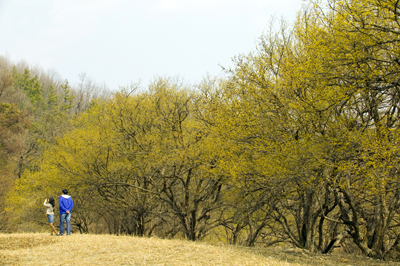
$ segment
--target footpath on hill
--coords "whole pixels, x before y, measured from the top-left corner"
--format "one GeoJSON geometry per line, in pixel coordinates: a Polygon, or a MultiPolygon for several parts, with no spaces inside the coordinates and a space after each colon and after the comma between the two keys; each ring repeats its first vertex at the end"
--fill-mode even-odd
{"type": "Polygon", "coordinates": [[[195,265],[267,265],[271,266],[328,265],[342,266],[355,265],[399,265],[399,263],[387,262],[360,257],[345,257],[337,255],[320,255],[310,254],[294,249],[264,249],[248,248],[225,245],[217,245],[179,240],[168,240],[153,238],[142,238],[126,236],[98,235],[77,235],[58,237],[45,234],[0,234],[0,265],[109,265],[195,265]]]}

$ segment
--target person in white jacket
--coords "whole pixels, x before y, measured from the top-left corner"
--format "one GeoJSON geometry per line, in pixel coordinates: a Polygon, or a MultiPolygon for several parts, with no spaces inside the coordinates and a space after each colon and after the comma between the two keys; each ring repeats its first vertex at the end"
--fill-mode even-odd
{"type": "Polygon", "coordinates": [[[50,197],[51,198],[45,199],[44,204],[44,205],[47,209],[46,212],[50,228],[51,234],[52,236],[54,231],[55,235],[58,235],[56,230],[53,225],[54,221],[54,211],[55,203],[54,199],[50,197]]]}

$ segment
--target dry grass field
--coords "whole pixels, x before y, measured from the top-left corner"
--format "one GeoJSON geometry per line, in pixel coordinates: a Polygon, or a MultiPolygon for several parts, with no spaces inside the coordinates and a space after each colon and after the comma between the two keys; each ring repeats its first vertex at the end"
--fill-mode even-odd
{"type": "Polygon", "coordinates": [[[271,266],[326,265],[344,266],[353,265],[369,265],[373,266],[394,265],[399,265],[399,263],[378,261],[370,259],[353,257],[345,257],[337,255],[321,255],[309,254],[293,249],[265,249],[247,248],[223,245],[215,245],[203,243],[197,243],[179,240],[165,240],[154,238],[141,238],[126,236],[98,235],[76,235],[59,237],[39,234],[0,234],[0,265],[105,265],[109,266],[116,265],[227,265],[267,265],[271,266]]]}

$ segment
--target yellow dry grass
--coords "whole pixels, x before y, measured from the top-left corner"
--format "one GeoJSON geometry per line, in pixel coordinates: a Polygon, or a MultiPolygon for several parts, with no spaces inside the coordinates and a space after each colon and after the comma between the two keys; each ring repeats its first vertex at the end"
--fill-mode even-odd
{"type": "Polygon", "coordinates": [[[0,235],[0,260],[6,265],[283,265],[297,265],[292,263],[278,262],[270,258],[246,252],[242,252],[234,247],[216,246],[179,240],[172,240],[152,239],[123,236],[99,235],[76,235],[60,237],[50,236],[43,234],[17,234],[13,235],[0,235]]]}
{"type": "Polygon", "coordinates": [[[98,235],[77,235],[58,237],[45,234],[0,234],[0,265],[104,265],[175,265],[179,266],[188,265],[261,265],[277,266],[322,265],[389,265],[365,260],[359,262],[346,260],[341,263],[339,259],[333,261],[321,256],[314,257],[300,252],[291,257],[290,252],[273,252],[269,253],[259,252],[255,249],[223,245],[215,245],[178,240],[166,240],[154,238],[142,238],[126,236],[98,235]]]}

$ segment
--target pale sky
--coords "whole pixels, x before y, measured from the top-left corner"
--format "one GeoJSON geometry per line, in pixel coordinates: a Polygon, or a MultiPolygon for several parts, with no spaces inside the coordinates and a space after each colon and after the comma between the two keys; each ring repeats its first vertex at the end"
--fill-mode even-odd
{"type": "Polygon", "coordinates": [[[155,77],[180,77],[191,83],[199,82],[207,74],[214,76],[222,74],[220,65],[230,68],[232,57],[241,54],[247,54],[256,47],[257,40],[266,29],[272,16],[279,18],[284,17],[288,22],[293,22],[302,5],[302,0],[79,0],[0,0],[0,55],[9,57],[13,62],[24,60],[32,66],[40,65],[44,70],[54,70],[73,84],[78,82],[78,74],[84,73],[97,83],[105,82],[110,89],[115,90],[120,86],[127,86],[140,80],[145,85],[155,77]]]}

